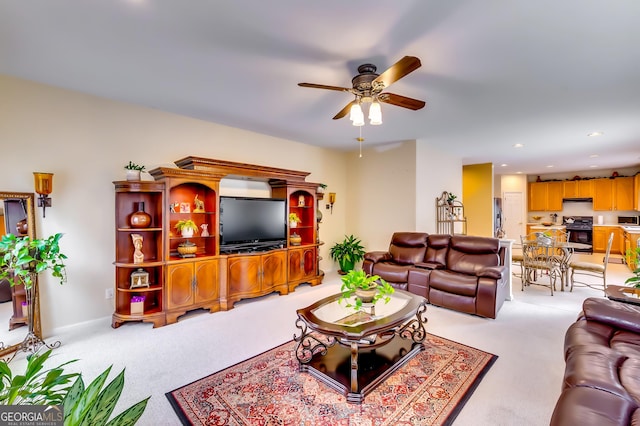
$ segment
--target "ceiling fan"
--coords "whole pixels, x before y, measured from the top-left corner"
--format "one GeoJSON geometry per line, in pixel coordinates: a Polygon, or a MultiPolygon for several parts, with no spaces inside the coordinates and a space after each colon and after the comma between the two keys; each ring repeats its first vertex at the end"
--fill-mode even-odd
{"type": "Polygon", "coordinates": [[[333,117],[334,120],[342,118],[349,114],[354,126],[364,126],[364,117],[361,107],[361,103],[371,103],[369,110],[369,117],[371,125],[382,124],[380,102],[394,105],[413,110],[419,110],[425,106],[425,102],[423,101],[383,91],[393,83],[404,77],[421,66],[421,62],[417,57],[405,56],[381,74],[376,73],[377,67],[372,64],[363,64],[358,67],[359,74],[352,78],[352,88],[306,83],[299,83],[298,86],[348,92],[355,94],[355,100],[349,103],[333,117]]]}

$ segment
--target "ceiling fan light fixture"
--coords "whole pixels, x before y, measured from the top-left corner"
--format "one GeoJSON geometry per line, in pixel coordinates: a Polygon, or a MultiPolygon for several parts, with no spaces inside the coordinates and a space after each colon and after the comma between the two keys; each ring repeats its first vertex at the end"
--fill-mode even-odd
{"type": "Polygon", "coordinates": [[[359,103],[358,102],[354,102],[350,110],[350,121],[351,119],[353,125],[356,126],[362,126],[365,124],[364,121],[364,115],[361,107],[359,103]]]}
{"type": "Polygon", "coordinates": [[[376,98],[371,104],[369,109],[369,113],[368,117],[371,125],[378,125],[382,124],[381,106],[379,102],[378,102],[376,98]]]}

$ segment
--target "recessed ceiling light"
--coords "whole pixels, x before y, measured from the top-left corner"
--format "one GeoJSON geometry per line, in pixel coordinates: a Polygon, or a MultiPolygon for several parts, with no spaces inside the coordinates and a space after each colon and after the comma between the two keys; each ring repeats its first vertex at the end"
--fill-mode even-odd
{"type": "Polygon", "coordinates": [[[518,143],[517,143],[512,146],[515,148],[520,148],[524,147],[524,144],[518,143]]]}
{"type": "Polygon", "coordinates": [[[605,133],[597,131],[596,132],[592,132],[587,135],[587,136],[592,137],[602,136],[605,133]]]}
{"type": "Polygon", "coordinates": [[[553,165],[548,165],[545,167],[549,168],[553,168],[555,166],[553,165]]]}
{"type": "Polygon", "coordinates": [[[596,168],[599,166],[595,165],[591,165],[588,167],[592,168],[596,168]]]}
{"type": "Polygon", "coordinates": [[[599,154],[592,154],[588,157],[593,158],[595,158],[599,157],[599,154]]]}
{"type": "Polygon", "coordinates": [[[506,167],[507,165],[508,164],[504,163],[499,166],[503,167],[506,167]]]}
{"type": "Polygon", "coordinates": [[[521,174],[524,172],[518,171],[517,170],[516,174],[521,174]]]}

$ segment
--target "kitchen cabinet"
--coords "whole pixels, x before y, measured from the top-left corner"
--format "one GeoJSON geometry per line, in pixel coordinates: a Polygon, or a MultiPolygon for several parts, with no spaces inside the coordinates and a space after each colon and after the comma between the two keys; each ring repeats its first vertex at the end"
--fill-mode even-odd
{"type": "Polygon", "coordinates": [[[533,182],[529,184],[529,211],[562,211],[562,201],[564,193],[564,182],[560,181],[554,181],[550,182],[533,182]]]}
{"type": "Polygon", "coordinates": [[[637,268],[637,261],[634,249],[639,246],[637,241],[640,237],[640,233],[631,233],[627,231],[623,231],[625,246],[624,256],[627,264],[630,270],[633,271],[637,268]]]}
{"type": "Polygon", "coordinates": [[[574,180],[563,182],[563,198],[592,198],[594,189],[593,180],[574,180]]]}
{"type": "Polygon", "coordinates": [[[290,291],[292,285],[294,287],[300,282],[306,282],[311,277],[316,276],[317,260],[316,249],[314,245],[297,249],[290,249],[288,253],[289,262],[288,263],[288,280],[290,284],[290,291]]]}
{"type": "Polygon", "coordinates": [[[636,210],[640,211],[640,173],[637,173],[634,177],[634,181],[633,200],[634,210],[636,210]]]}
{"type": "Polygon", "coordinates": [[[613,232],[614,236],[610,253],[619,254],[621,253],[621,242],[622,238],[621,229],[615,226],[593,226],[593,253],[605,253],[610,234],[613,232]]]}
{"type": "Polygon", "coordinates": [[[597,211],[628,210],[633,210],[634,184],[634,177],[619,177],[614,179],[607,178],[597,179],[593,179],[594,186],[593,209],[597,211]]]}

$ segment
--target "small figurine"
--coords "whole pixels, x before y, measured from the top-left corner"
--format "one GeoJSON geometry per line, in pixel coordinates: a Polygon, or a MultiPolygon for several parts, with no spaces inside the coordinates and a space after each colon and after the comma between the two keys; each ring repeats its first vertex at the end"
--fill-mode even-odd
{"type": "Polygon", "coordinates": [[[131,234],[132,241],[134,246],[133,263],[144,263],[144,255],[142,251],[143,243],[143,236],[140,234],[131,234]]]}
{"type": "Polygon", "coordinates": [[[202,229],[201,235],[202,237],[206,237],[210,236],[209,232],[208,231],[208,224],[205,223],[200,226],[202,229]]]}
{"type": "Polygon", "coordinates": [[[299,195],[298,200],[298,206],[300,207],[304,207],[305,205],[305,199],[304,195],[299,195]]]}
{"type": "Polygon", "coordinates": [[[198,194],[196,194],[194,201],[195,208],[194,208],[193,212],[196,213],[204,213],[205,211],[204,201],[198,199],[198,194]]]}

